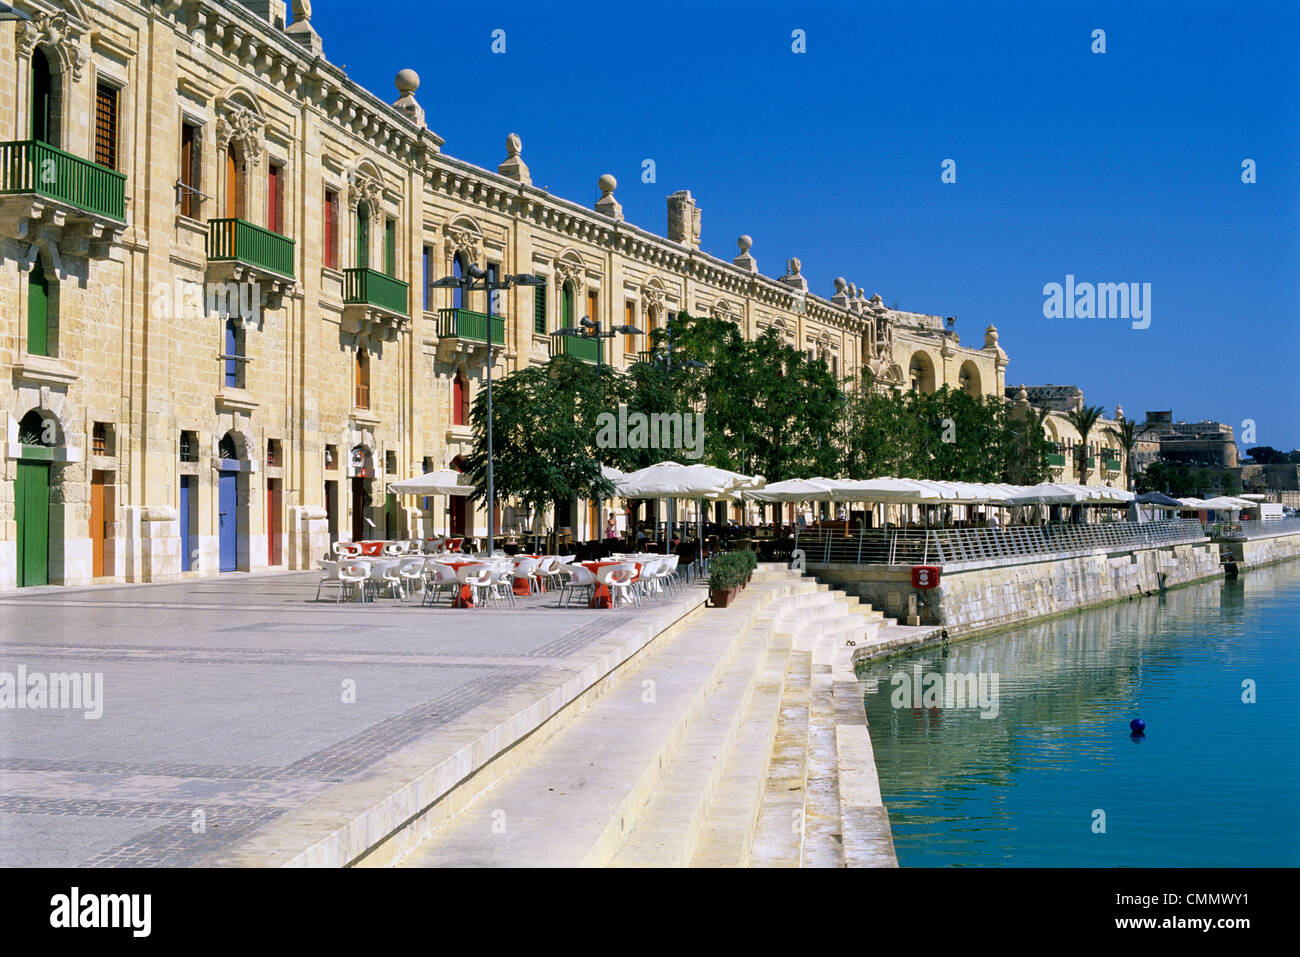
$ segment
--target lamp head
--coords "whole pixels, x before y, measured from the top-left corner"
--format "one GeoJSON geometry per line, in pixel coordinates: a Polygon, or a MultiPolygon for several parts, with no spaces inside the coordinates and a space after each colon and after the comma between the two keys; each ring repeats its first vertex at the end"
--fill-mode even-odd
{"type": "Polygon", "coordinates": [[[580,321],[580,325],[585,328],[594,328],[598,326],[598,323],[593,321],[588,316],[584,316],[580,321]]]}
{"type": "Polygon", "coordinates": [[[454,276],[449,275],[440,278],[434,281],[430,284],[430,288],[459,288],[461,284],[461,280],[454,276]]]}
{"type": "Polygon", "coordinates": [[[467,271],[468,275],[475,279],[481,279],[486,275],[484,270],[476,262],[469,265],[467,271]]]}

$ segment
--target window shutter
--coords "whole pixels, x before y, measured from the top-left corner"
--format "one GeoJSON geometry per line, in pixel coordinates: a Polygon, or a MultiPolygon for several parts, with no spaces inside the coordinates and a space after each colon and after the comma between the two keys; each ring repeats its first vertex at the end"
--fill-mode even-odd
{"type": "Polygon", "coordinates": [[[96,97],[95,142],[95,162],[112,170],[117,168],[117,102],[118,92],[116,88],[102,83],[97,86],[96,97]]]}
{"type": "Polygon", "coordinates": [[[27,352],[33,355],[43,356],[48,355],[48,285],[41,262],[38,258],[34,263],[28,279],[28,319],[27,352]]]}
{"type": "Polygon", "coordinates": [[[534,334],[544,335],[547,333],[546,300],[546,286],[535,286],[534,291],[534,334]]]}

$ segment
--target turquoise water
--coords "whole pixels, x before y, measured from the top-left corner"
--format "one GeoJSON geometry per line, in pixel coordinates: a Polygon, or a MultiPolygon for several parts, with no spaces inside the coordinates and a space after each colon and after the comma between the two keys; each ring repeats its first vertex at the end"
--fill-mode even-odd
{"type": "Polygon", "coordinates": [[[933,649],[874,663],[860,673],[877,679],[877,691],[864,694],[881,785],[901,866],[1295,866],[1300,864],[1300,830],[1295,823],[1300,787],[1300,561],[1248,573],[1238,580],[1194,586],[980,639],[952,644],[947,657],[933,649]],[[928,672],[997,674],[997,718],[983,719],[978,708],[910,707],[893,676],[906,673],[910,690],[916,663],[928,672]],[[1147,722],[1145,739],[1131,741],[1129,721],[1138,716],[1147,722]],[[1256,703],[1243,703],[1246,681],[1254,682],[1256,703]]]}

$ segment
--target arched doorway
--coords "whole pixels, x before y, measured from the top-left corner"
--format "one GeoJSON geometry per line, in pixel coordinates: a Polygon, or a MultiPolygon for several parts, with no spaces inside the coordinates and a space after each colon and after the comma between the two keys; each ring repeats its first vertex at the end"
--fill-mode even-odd
{"type": "Polygon", "coordinates": [[[909,382],[911,391],[927,394],[936,391],[935,370],[933,362],[926,353],[918,351],[913,356],[909,365],[909,382]]]}
{"type": "Polygon", "coordinates": [[[249,477],[250,473],[245,467],[248,456],[242,437],[234,431],[227,431],[218,442],[217,500],[218,572],[228,572],[250,569],[249,535],[250,531],[249,504],[250,500],[249,477]]]}
{"type": "Polygon", "coordinates": [[[16,552],[16,586],[22,588],[49,584],[51,580],[51,495],[53,451],[61,442],[57,421],[34,408],[26,413],[19,422],[19,443],[21,448],[14,489],[15,515],[17,529],[16,552]]]}
{"type": "Polygon", "coordinates": [[[960,389],[973,398],[980,399],[982,392],[982,385],[979,371],[975,364],[968,360],[961,365],[958,378],[960,389]]]}

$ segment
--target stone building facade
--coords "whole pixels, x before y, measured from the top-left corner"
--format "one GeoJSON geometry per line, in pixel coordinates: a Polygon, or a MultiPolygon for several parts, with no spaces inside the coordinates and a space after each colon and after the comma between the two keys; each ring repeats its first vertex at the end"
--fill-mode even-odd
{"type": "MultiPolygon", "coordinates": [[[[852,380],[867,372],[876,388],[964,388],[974,394],[1003,395],[1007,358],[991,325],[980,348],[962,346],[950,319],[894,310],[842,279],[825,299],[813,293],[793,256],[778,278],[760,273],[747,235],[730,261],[700,250],[702,211],[688,190],[669,195],[666,236],[624,221],[613,176],[599,177],[601,197],[591,209],[534,188],[518,136],[510,135],[495,171],[447,155],[417,100],[418,76],[402,70],[395,103],[363,90],[326,59],[306,3],[216,0],[18,0],[26,20],[0,26],[0,213],[0,421],[7,433],[0,479],[0,586],[156,581],[229,570],[312,568],[334,538],[406,536],[453,526],[473,535],[486,519],[442,498],[417,503],[384,495],[386,482],[456,464],[472,443],[466,412],[491,360],[495,376],[546,361],[557,348],[594,362],[597,343],[553,335],[583,317],[651,330],[677,310],[732,319],[748,337],[770,328],[852,380]],[[493,300],[429,287],[434,280],[477,268],[496,275],[528,272],[546,279],[541,289],[516,286],[493,300]]],[[[603,341],[603,361],[623,370],[647,347],[645,335],[603,341]]]]}
{"type": "MultiPolygon", "coordinates": [[[[1043,431],[1055,448],[1049,455],[1049,481],[1079,483],[1081,478],[1078,463],[1081,456],[1077,451],[1084,440],[1068,414],[1085,406],[1084,393],[1077,385],[1050,385],[1009,387],[1005,389],[1006,397],[1022,408],[1033,408],[1043,415],[1043,431]]],[[[1100,416],[1087,437],[1086,467],[1082,478],[1084,484],[1128,488],[1128,470],[1125,453],[1119,441],[1109,430],[1118,428],[1124,419],[1123,407],[1117,406],[1113,417],[1100,416]]]]}

